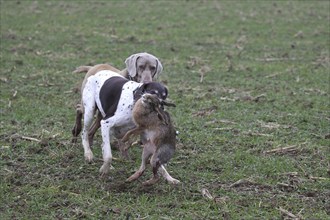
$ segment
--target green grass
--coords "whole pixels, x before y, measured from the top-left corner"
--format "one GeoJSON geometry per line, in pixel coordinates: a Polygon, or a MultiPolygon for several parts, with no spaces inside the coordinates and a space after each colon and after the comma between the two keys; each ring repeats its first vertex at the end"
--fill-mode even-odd
{"type": "MultiPolygon", "coordinates": [[[[1,0],[1,25],[0,75],[1,90],[0,155],[0,219],[7,219],[269,219],[284,219],[288,217],[279,210],[284,209],[302,219],[330,219],[330,172],[329,168],[330,102],[329,76],[330,58],[329,1],[102,1],[7,1],[1,0]],[[163,181],[151,187],[143,187],[141,183],[152,175],[150,168],[139,181],[129,184],[124,182],[139,166],[141,159],[141,149],[134,147],[129,152],[134,161],[114,160],[114,168],[106,179],[100,177],[98,171],[101,165],[101,136],[97,134],[93,151],[98,160],[89,165],[84,161],[81,143],[71,144],[71,131],[75,118],[75,106],[79,99],[79,85],[84,75],[71,73],[77,66],[107,62],[120,69],[124,68],[124,60],[131,54],[144,51],[157,55],[165,68],[160,80],[168,86],[170,99],[178,106],[169,110],[179,133],[176,154],[168,166],[169,173],[183,182],[177,186],[172,186],[163,181]],[[266,153],[274,148],[294,147],[292,152],[266,153]],[[202,193],[206,188],[215,199],[205,198],[202,193]],[[201,83],[200,72],[206,72],[201,83]],[[24,137],[34,138],[41,141],[28,140],[24,137]],[[240,180],[247,180],[240,184],[233,184],[240,180]]],[[[119,158],[119,152],[114,150],[114,157],[119,158]]]]}

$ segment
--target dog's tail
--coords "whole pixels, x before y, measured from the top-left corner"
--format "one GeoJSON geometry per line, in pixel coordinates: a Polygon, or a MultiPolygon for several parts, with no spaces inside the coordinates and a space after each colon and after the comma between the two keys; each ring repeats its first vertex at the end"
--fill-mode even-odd
{"type": "Polygon", "coordinates": [[[72,72],[74,73],[86,73],[93,67],[91,66],[80,66],[76,68],[77,69],[72,72]]]}

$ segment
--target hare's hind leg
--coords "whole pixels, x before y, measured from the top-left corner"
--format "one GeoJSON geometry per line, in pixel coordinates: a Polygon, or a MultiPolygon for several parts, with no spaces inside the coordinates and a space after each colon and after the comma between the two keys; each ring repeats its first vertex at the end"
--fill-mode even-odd
{"type": "Polygon", "coordinates": [[[150,142],[149,142],[144,145],[144,146],[142,154],[142,160],[141,165],[138,171],[137,171],[130,177],[125,181],[127,182],[131,182],[137,179],[142,175],[146,168],[147,161],[149,158],[154,152],[155,151],[154,148],[150,142]]]}

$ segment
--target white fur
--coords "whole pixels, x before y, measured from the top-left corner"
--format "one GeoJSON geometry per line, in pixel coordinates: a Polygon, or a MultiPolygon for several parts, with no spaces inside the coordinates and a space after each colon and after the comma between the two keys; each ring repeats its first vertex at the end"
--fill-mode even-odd
{"type": "MultiPolygon", "coordinates": [[[[103,142],[102,145],[103,160],[104,162],[100,170],[101,174],[105,174],[109,172],[112,156],[110,142],[110,133],[112,128],[123,126],[132,126],[133,122],[132,121],[131,114],[133,102],[133,92],[136,88],[143,84],[130,81],[124,84],[121,96],[118,105],[118,107],[114,115],[111,117],[101,121],[101,129],[103,142]],[[124,109],[122,106],[123,102],[125,104],[124,109]],[[132,105],[129,108],[129,103],[132,105]],[[130,87],[129,89],[126,87],[130,87]]],[[[94,114],[96,109],[96,104],[103,117],[105,116],[105,111],[102,107],[101,102],[99,98],[99,94],[102,87],[105,81],[110,78],[115,76],[122,77],[121,75],[112,71],[108,70],[103,70],[94,75],[89,77],[83,91],[82,98],[83,103],[85,111],[84,112],[84,124],[82,134],[82,142],[84,150],[85,159],[89,162],[93,160],[93,154],[90,148],[88,138],[88,132],[93,119],[94,114]]]]}

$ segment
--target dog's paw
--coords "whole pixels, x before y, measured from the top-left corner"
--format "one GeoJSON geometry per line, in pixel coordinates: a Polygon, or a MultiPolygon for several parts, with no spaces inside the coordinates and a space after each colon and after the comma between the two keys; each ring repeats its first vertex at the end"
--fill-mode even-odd
{"type": "Polygon", "coordinates": [[[90,150],[90,152],[86,152],[84,156],[86,161],[90,163],[93,161],[93,154],[90,150]]]}
{"type": "Polygon", "coordinates": [[[102,177],[107,175],[110,171],[110,167],[109,164],[103,164],[100,169],[100,173],[102,177]]]}

